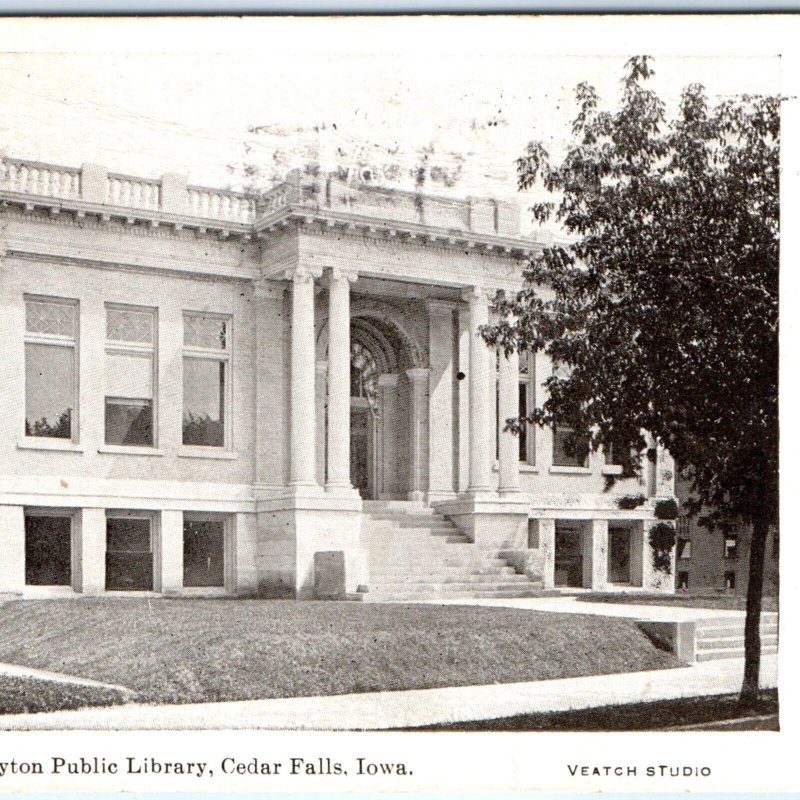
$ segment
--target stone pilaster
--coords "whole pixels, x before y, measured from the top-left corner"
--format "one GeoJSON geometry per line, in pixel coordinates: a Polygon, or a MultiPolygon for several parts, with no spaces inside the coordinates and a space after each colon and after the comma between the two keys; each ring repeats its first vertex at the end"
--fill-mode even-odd
{"type": "Polygon", "coordinates": [[[413,368],[406,371],[410,382],[409,400],[410,404],[410,462],[409,499],[420,500],[424,499],[423,476],[423,457],[424,429],[427,425],[426,396],[428,388],[429,370],[425,368],[413,368]]]}
{"type": "Polygon", "coordinates": [[[498,389],[499,401],[498,430],[499,440],[499,496],[515,495],[520,493],[519,452],[519,440],[517,435],[510,431],[505,430],[507,419],[519,417],[519,355],[514,351],[507,356],[501,351],[499,358],[499,385],[498,389]]]}
{"type": "Polygon", "coordinates": [[[314,300],[314,278],[319,277],[320,272],[302,268],[297,268],[286,273],[286,277],[292,280],[290,377],[291,383],[290,410],[290,470],[289,479],[290,487],[295,494],[318,493],[316,477],[315,357],[314,300]]]}
{"type": "Polygon", "coordinates": [[[25,584],[25,531],[24,510],[22,506],[16,506],[2,505],[0,509],[0,561],[0,592],[22,592],[25,584]]]}
{"type": "Polygon", "coordinates": [[[397,493],[397,412],[399,374],[381,374],[378,379],[378,383],[380,394],[380,415],[379,419],[380,441],[380,456],[378,460],[378,499],[394,499],[397,493]]]}
{"type": "Polygon", "coordinates": [[[588,522],[588,528],[583,535],[583,587],[602,592],[607,586],[608,580],[608,520],[602,519],[595,519],[588,522]]]}
{"type": "Polygon", "coordinates": [[[454,497],[454,444],[453,440],[454,396],[453,388],[454,374],[454,351],[453,318],[454,304],[436,300],[428,300],[427,305],[429,324],[429,361],[430,365],[428,429],[429,451],[429,474],[428,497],[436,499],[454,497]]]}
{"type": "Polygon", "coordinates": [[[74,585],[75,590],[87,594],[95,594],[105,591],[106,527],[106,514],[104,508],[84,508],[81,513],[79,537],[78,556],[80,567],[79,579],[74,585]]]}
{"type": "Polygon", "coordinates": [[[159,566],[160,582],[160,591],[166,594],[179,594],[183,588],[183,512],[174,510],[163,510],[160,516],[160,562],[159,566]]]}
{"type": "Polygon", "coordinates": [[[329,299],[328,372],[327,391],[327,474],[326,491],[333,493],[354,493],[350,477],[350,283],[357,279],[357,273],[332,268],[328,273],[329,299]]]}

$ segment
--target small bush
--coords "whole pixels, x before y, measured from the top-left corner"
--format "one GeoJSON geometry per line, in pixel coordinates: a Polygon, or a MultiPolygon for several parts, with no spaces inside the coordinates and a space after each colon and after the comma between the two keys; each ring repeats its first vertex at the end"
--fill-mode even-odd
{"type": "Polygon", "coordinates": [[[617,503],[617,507],[621,510],[633,510],[645,503],[646,499],[643,495],[628,495],[618,498],[617,503]]]}
{"type": "Polygon", "coordinates": [[[649,536],[649,543],[653,552],[653,565],[656,570],[664,572],[667,575],[671,574],[671,553],[676,543],[676,537],[674,528],[670,523],[664,522],[659,522],[650,529],[649,536]]]}
{"type": "Polygon", "coordinates": [[[661,500],[656,502],[654,510],[655,517],[660,520],[673,520],[677,518],[678,514],[678,504],[675,499],[669,498],[671,499],[661,500]]]}

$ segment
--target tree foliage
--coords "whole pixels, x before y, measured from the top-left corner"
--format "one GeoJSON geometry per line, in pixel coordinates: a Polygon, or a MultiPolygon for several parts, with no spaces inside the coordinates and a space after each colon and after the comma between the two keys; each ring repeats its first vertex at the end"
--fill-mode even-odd
{"type": "Polygon", "coordinates": [[[668,121],[665,105],[647,83],[653,72],[648,56],[628,60],[618,109],[602,111],[595,89],[584,82],[576,88],[578,111],[572,129],[572,141],[561,163],[553,163],[543,145],[532,142],[517,163],[520,190],[542,185],[555,199],[532,208],[535,220],[560,222],[573,243],[546,249],[527,266],[525,288],[515,296],[498,299],[499,322],[483,331],[486,340],[505,349],[543,350],[568,369],[548,379],[549,399],[518,423],[567,424],[596,447],[614,441],[615,453],[646,448],[645,430],[669,450],[679,465],[690,465],[697,500],[718,520],[737,517],[754,524],[754,545],[777,520],[778,464],[778,317],[780,97],[742,96],[711,107],[702,86],[693,83],[683,91],[677,116],[668,121]]]}

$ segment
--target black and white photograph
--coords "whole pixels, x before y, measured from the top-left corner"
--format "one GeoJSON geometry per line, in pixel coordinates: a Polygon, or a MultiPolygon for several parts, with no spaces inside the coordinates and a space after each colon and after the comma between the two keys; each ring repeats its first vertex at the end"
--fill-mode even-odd
{"type": "MultiPolygon", "coordinates": [[[[257,789],[311,785],[329,790],[434,788],[433,750],[463,742],[462,788],[486,752],[508,740],[513,764],[546,746],[549,788],[703,790],[740,787],[752,746],[779,754],[792,723],[779,688],[779,563],[788,568],[779,515],[779,283],[783,232],[794,226],[781,201],[787,161],[781,126],[796,110],[784,48],[797,17],[464,17],[0,17],[0,788],[257,789]],[[676,754],[595,745],[590,758],[551,733],[667,733],[676,754]],[[355,732],[394,733],[391,747],[344,745],[355,732]],[[203,748],[169,747],[169,732],[202,736],[203,748]],[[730,772],[715,754],[720,735],[729,745],[730,772]]],[[[487,786],[532,788],[533,774],[522,769],[487,786]]]]}

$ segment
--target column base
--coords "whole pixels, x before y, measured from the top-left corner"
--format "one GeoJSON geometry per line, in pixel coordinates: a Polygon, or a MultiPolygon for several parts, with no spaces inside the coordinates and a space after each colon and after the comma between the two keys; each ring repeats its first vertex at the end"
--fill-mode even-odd
{"type": "Polygon", "coordinates": [[[324,493],[330,496],[353,498],[360,497],[360,493],[352,485],[346,484],[326,484],[324,488],[324,493]]]}
{"type": "Polygon", "coordinates": [[[284,494],[288,497],[295,497],[302,498],[307,497],[311,498],[324,496],[325,493],[323,487],[316,483],[306,482],[290,483],[286,488],[284,494]]]}

